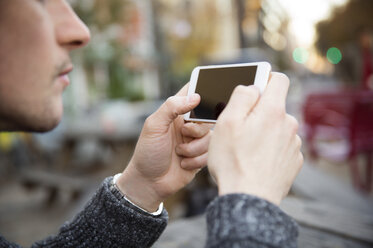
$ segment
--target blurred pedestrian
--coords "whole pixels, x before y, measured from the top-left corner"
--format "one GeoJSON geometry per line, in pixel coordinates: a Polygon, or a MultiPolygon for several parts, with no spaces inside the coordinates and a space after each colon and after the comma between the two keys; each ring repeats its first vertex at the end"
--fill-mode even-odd
{"type": "Polygon", "coordinates": [[[362,65],[361,72],[362,88],[365,90],[373,90],[373,37],[372,33],[369,29],[365,28],[362,28],[359,33],[359,44],[361,51],[362,65]]]}

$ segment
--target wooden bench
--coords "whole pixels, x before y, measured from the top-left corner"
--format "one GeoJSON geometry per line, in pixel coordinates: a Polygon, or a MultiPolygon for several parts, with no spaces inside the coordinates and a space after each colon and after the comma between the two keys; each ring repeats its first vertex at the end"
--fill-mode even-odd
{"type": "Polygon", "coordinates": [[[42,187],[49,191],[48,197],[46,200],[46,204],[50,205],[54,203],[56,200],[60,191],[64,191],[71,194],[71,199],[74,200],[78,199],[84,191],[88,189],[92,184],[92,180],[55,172],[33,168],[33,169],[21,170],[18,176],[18,180],[27,188],[42,187]]]}

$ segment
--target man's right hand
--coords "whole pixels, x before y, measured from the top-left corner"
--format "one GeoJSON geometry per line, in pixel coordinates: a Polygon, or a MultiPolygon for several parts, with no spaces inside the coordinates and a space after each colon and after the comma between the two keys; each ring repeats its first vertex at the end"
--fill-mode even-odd
{"type": "Polygon", "coordinates": [[[227,106],[218,119],[209,147],[208,162],[209,171],[216,180],[219,188],[219,195],[234,193],[244,193],[258,196],[278,205],[287,194],[303,163],[303,156],[300,151],[301,145],[301,138],[297,135],[298,123],[295,118],[287,114],[285,106],[289,84],[289,80],[286,75],[279,73],[272,73],[271,78],[265,91],[260,98],[258,89],[254,86],[238,86],[234,91],[227,106]]]}
{"type": "Polygon", "coordinates": [[[135,149],[133,157],[125,170],[118,179],[117,184],[120,190],[133,202],[139,206],[151,212],[155,211],[161,202],[171,195],[175,193],[190,182],[199,170],[207,165],[207,154],[211,133],[211,125],[204,123],[199,124],[195,123],[186,123],[182,115],[195,108],[200,102],[200,95],[187,96],[188,84],[175,95],[169,98],[157,111],[147,118],[135,149]]]}

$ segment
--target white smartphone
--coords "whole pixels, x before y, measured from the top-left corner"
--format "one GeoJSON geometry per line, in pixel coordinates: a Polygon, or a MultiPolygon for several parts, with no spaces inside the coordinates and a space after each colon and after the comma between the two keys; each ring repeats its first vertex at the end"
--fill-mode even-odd
{"type": "Polygon", "coordinates": [[[208,122],[215,123],[218,117],[225,107],[234,89],[238,85],[254,85],[258,87],[261,93],[264,91],[268,81],[271,69],[271,65],[267,62],[257,62],[253,63],[230,64],[224,65],[198,66],[192,71],[188,94],[198,93],[201,97],[201,103],[193,110],[185,114],[183,118],[187,121],[198,122],[208,122]]]}

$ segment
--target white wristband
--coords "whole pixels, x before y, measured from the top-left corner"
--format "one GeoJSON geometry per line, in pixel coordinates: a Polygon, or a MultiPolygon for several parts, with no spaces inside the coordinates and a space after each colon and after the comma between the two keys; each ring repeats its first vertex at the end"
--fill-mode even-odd
{"type": "Polygon", "coordinates": [[[157,211],[153,212],[150,212],[137,205],[127,198],[125,194],[120,190],[116,183],[118,178],[120,177],[122,173],[117,173],[113,178],[113,184],[116,188],[122,195],[124,199],[132,205],[141,210],[145,212],[154,216],[157,216],[161,214],[163,210],[163,202],[161,202],[159,206],[157,211]]]}

